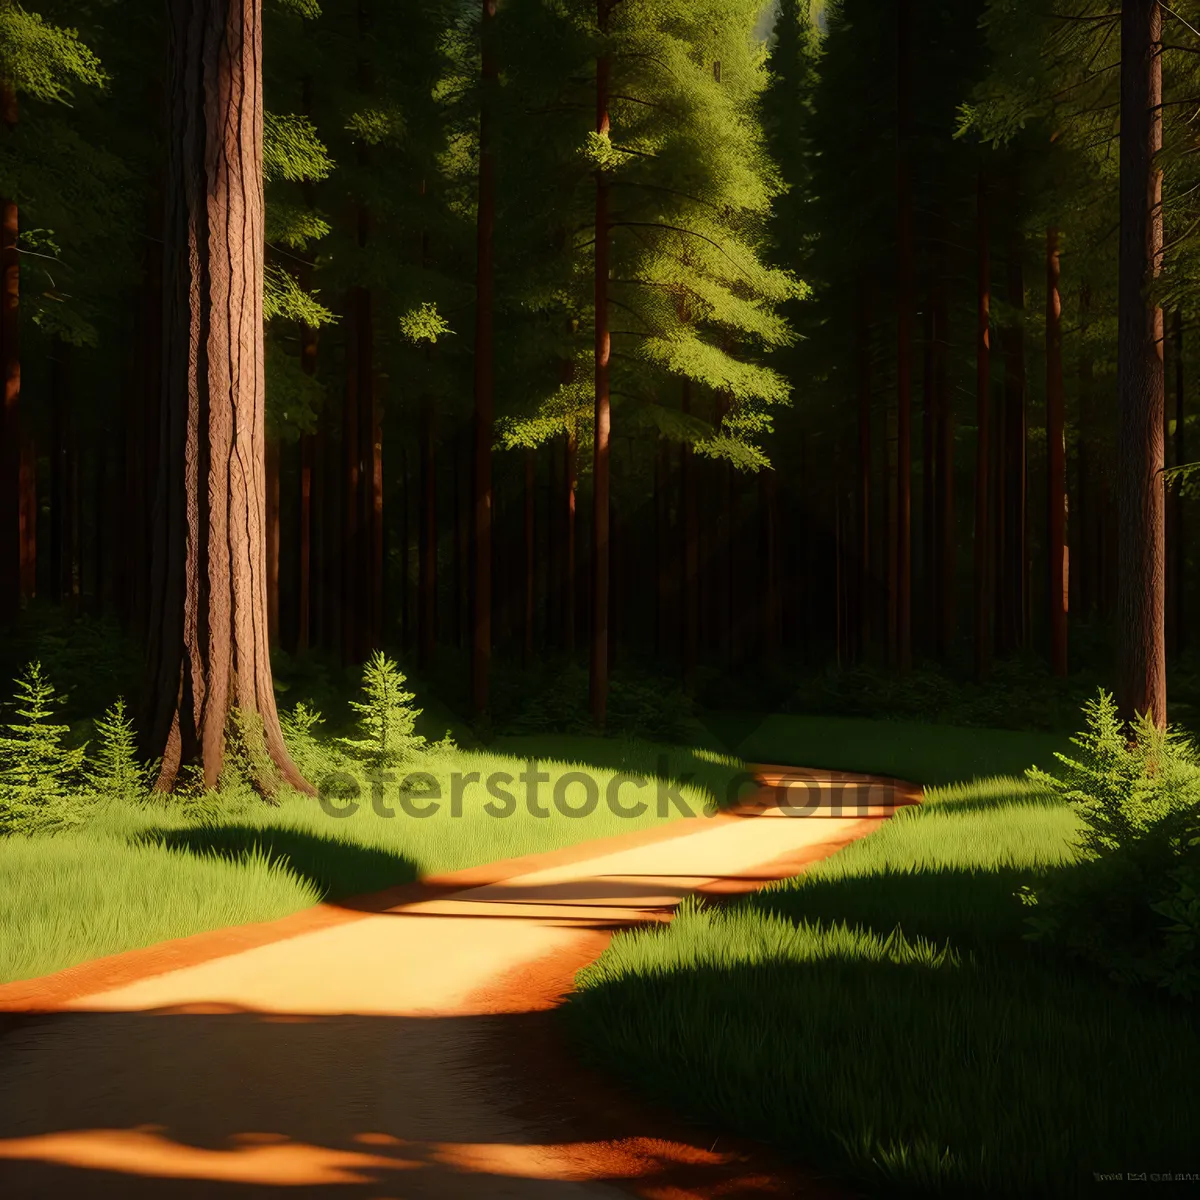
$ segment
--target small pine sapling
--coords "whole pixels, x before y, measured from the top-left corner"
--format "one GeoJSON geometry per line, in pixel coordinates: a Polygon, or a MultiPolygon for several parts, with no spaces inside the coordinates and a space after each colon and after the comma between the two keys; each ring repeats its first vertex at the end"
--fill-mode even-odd
{"type": "Polygon", "coordinates": [[[377,770],[397,766],[426,748],[426,738],[414,733],[415,722],[422,710],[411,706],[415,695],[405,690],[406,678],[395,662],[378,650],[364,666],[362,685],[366,700],[350,702],[358,716],[359,737],[339,739],[339,743],[353,756],[377,770]]]}
{"type": "Polygon", "coordinates": [[[292,759],[306,779],[318,780],[328,766],[329,754],[328,748],[321,745],[316,733],[316,728],[324,723],[323,715],[303,702],[298,702],[291,710],[280,712],[281,727],[287,747],[292,759]]]}
{"type": "Polygon", "coordinates": [[[38,662],[33,662],[16,681],[10,719],[0,727],[0,816],[0,830],[30,832],[69,823],[80,814],[66,802],[81,771],[85,748],[70,749],[64,744],[70,726],[53,722],[53,712],[61,703],[38,662]]]}
{"type": "Polygon", "coordinates": [[[87,783],[96,794],[111,800],[130,802],[142,800],[148,789],[148,768],[138,760],[136,734],[123,696],[119,698],[96,723],[96,732],[99,745],[95,756],[86,773],[87,783]]]}

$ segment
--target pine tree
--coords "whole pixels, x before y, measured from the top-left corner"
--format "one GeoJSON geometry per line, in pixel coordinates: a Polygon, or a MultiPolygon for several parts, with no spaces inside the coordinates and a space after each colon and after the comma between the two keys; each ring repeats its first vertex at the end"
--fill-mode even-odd
{"type": "Polygon", "coordinates": [[[415,722],[422,710],[411,706],[415,696],[405,689],[406,678],[394,660],[377,650],[363,667],[362,681],[363,701],[352,701],[351,706],[358,715],[359,737],[339,739],[339,744],[375,769],[385,769],[399,766],[425,747],[425,738],[414,733],[415,722]]]}
{"type": "Polygon", "coordinates": [[[79,814],[67,802],[73,791],[83,762],[84,748],[68,748],[66,744],[69,726],[55,722],[53,716],[63,701],[56,695],[39,662],[32,662],[17,680],[9,719],[1,726],[0,741],[0,831],[32,832],[69,821],[79,814]]]}
{"type": "Polygon", "coordinates": [[[92,790],[105,798],[125,802],[141,799],[148,789],[147,769],[138,758],[136,732],[127,710],[124,698],[120,697],[96,722],[97,750],[86,771],[86,779],[92,790]]]}

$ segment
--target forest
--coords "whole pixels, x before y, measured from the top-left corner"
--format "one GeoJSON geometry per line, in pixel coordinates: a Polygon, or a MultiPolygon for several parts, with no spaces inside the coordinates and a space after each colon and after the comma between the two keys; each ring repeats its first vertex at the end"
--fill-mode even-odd
{"type": "Polygon", "coordinates": [[[205,674],[235,660],[242,701],[271,723],[267,648],[359,664],[379,647],[392,648],[464,715],[509,717],[534,661],[589,675],[570,697],[603,728],[610,674],[676,682],[687,696],[788,695],[788,676],[866,665],[986,681],[998,664],[1091,671],[1116,688],[1125,711],[1165,717],[1165,649],[1186,651],[1193,573],[1186,485],[1163,488],[1163,469],[1187,467],[1189,298],[1195,258],[1194,31],[1164,9],[1142,79],[1116,60],[1122,17],[1094,5],[756,2],[545,4],[267,2],[260,91],[223,150],[250,190],[226,215],[208,209],[208,232],[192,226],[200,77],[186,81],[182,10],[129,19],[118,0],[3,9],[6,200],[2,567],[4,619],[48,608],[103,617],[165,657],[138,682],[151,750],[161,753],[178,671],[180,596],[223,609],[232,595],[233,626],[201,632],[189,652],[205,674]],[[253,475],[217,481],[230,432],[170,425],[207,387],[187,372],[188,337],[211,336],[252,422],[253,475]],[[211,547],[186,569],[182,454],[216,454],[208,478],[227,493],[218,525],[242,526],[227,565],[211,547]],[[224,331],[194,329],[197,299],[174,293],[188,253],[199,253],[212,304],[262,291],[262,350],[243,345],[255,308],[238,309],[224,331]],[[256,221],[265,250],[229,245],[205,266],[218,221],[256,221]],[[1121,96],[1136,88],[1149,114],[1135,141],[1119,135],[1121,96]]]}
{"type": "Polygon", "coordinates": [[[217,1196],[219,1183],[378,1193],[403,1169],[433,1196],[578,1195],[806,1195],[815,1180],[883,1196],[1080,1198],[1110,1179],[1192,1184],[1200,1051],[1200,503],[1200,0],[131,0],[0,0],[0,1193],[217,1196]]]}

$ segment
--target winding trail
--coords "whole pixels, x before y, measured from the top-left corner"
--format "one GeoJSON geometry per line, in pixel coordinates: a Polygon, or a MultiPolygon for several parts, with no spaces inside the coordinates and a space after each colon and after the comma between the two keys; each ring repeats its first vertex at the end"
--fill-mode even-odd
{"type": "MultiPolygon", "coordinates": [[[[845,1193],[772,1157],[767,1150],[681,1123],[650,1109],[573,1062],[551,1013],[570,987],[575,971],[600,954],[613,930],[669,917],[686,894],[732,895],[793,874],[874,828],[899,804],[919,800],[919,790],[908,788],[843,817],[823,807],[801,820],[780,811],[770,790],[734,813],[682,820],[654,829],[438,877],[339,905],[323,905],[275,922],[204,934],[104,959],[36,980],[0,986],[0,1196],[14,1198],[313,1197],[432,1200],[740,1197],[801,1196],[832,1200],[845,1193]]],[[[764,783],[803,776],[827,798],[849,777],[763,768],[764,783]]]]}

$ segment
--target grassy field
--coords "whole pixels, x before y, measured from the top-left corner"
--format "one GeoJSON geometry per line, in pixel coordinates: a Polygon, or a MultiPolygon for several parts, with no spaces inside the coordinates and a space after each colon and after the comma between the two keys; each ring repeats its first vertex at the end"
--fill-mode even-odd
{"type": "MultiPolygon", "coordinates": [[[[1193,1012],[1076,969],[1024,941],[1019,886],[1043,871],[1066,870],[1077,825],[1073,813],[1030,792],[1022,779],[992,779],[933,790],[920,810],[906,810],[875,833],[793,880],[721,910],[689,905],[669,927],[621,934],[597,963],[583,971],[565,1017],[585,1053],[690,1114],[779,1143],[806,1160],[864,1186],[869,1195],[1066,1198],[1093,1194],[1096,1172],[1200,1171],[1195,1132],[1200,1126],[1200,1035],[1193,1012]]],[[[1181,1194],[1159,1184],[1155,1194],[1181,1194]]]]}
{"type": "MultiPolygon", "coordinates": [[[[367,792],[353,815],[330,817],[315,800],[292,795],[275,808],[253,799],[228,803],[213,811],[187,813],[175,802],[99,810],[82,829],[49,837],[0,839],[0,981],[34,977],[92,958],[222,926],[276,918],[323,900],[365,893],[426,875],[627,832],[684,816],[675,804],[659,805],[657,776],[682,780],[677,792],[692,813],[714,810],[724,799],[727,782],[736,772],[732,760],[715,754],[603,738],[514,739],[505,753],[462,751],[423,764],[436,777],[442,800],[432,816],[415,816],[400,809],[397,787],[387,788],[382,799],[395,816],[377,815],[367,792]],[[591,814],[568,817],[554,807],[555,784],[573,770],[595,779],[600,801],[591,814]],[[604,801],[608,782],[619,772],[646,777],[649,786],[637,792],[626,784],[618,797],[625,806],[645,801],[647,811],[635,816],[617,816],[604,801]],[[532,757],[547,777],[536,784],[542,817],[528,811],[526,785],[518,777],[532,757]],[[489,776],[514,796],[511,815],[496,817],[483,809],[490,802],[500,813],[511,807],[492,798],[484,787],[489,776]],[[453,775],[479,772],[482,781],[464,786],[457,816],[452,805],[453,775]]],[[[577,781],[563,794],[568,807],[584,803],[584,785],[577,781]]],[[[413,810],[425,809],[428,801],[411,799],[413,810]]]]}

